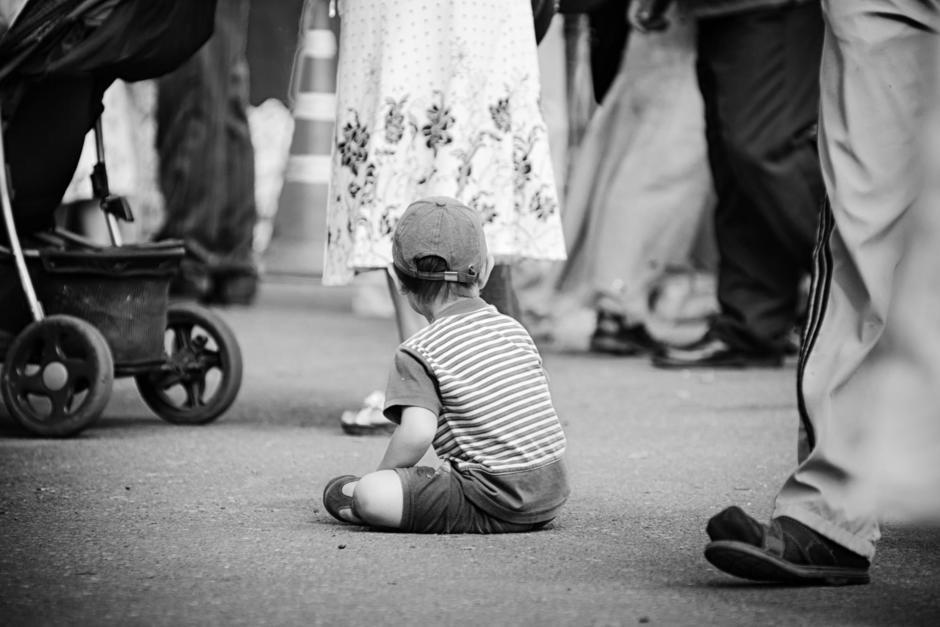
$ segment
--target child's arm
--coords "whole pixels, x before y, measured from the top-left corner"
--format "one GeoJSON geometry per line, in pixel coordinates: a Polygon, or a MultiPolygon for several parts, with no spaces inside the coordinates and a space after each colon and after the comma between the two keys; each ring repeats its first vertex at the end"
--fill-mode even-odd
{"type": "Polygon", "coordinates": [[[415,466],[427,451],[432,442],[437,430],[437,416],[431,411],[422,407],[408,406],[401,409],[400,424],[392,436],[378,470],[415,466]]]}

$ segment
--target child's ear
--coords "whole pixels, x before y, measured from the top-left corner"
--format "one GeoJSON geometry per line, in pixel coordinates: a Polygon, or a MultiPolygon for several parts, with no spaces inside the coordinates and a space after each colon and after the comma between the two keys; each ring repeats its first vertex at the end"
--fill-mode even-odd
{"type": "Polygon", "coordinates": [[[492,255],[487,255],[486,264],[478,278],[478,285],[481,289],[485,286],[488,281],[490,275],[495,265],[495,257],[492,255]]]}

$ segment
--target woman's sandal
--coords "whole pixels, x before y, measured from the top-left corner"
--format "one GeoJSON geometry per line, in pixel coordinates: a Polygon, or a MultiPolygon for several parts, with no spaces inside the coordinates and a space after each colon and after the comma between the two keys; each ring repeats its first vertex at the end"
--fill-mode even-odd
{"type": "Polygon", "coordinates": [[[350,435],[388,434],[393,432],[397,425],[384,417],[383,410],[385,396],[383,391],[376,391],[367,396],[361,409],[344,411],[341,417],[341,427],[344,432],[350,435]]]}
{"type": "Polygon", "coordinates": [[[343,522],[356,524],[359,521],[353,512],[353,497],[345,494],[342,489],[347,485],[352,482],[358,481],[360,477],[352,475],[343,475],[330,480],[327,484],[324,489],[322,500],[325,508],[334,518],[343,522]]]}

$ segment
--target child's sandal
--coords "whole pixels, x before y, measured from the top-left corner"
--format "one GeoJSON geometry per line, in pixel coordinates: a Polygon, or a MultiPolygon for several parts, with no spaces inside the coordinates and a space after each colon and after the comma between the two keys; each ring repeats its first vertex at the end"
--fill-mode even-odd
{"type": "Polygon", "coordinates": [[[323,504],[328,513],[338,520],[348,523],[356,523],[356,518],[353,509],[353,497],[347,495],[343,492],[343,488],[350,483],[359,480],[359,477],[352,475],[343,475],[330,480],[324,488],[323,497],[323,504]]]}

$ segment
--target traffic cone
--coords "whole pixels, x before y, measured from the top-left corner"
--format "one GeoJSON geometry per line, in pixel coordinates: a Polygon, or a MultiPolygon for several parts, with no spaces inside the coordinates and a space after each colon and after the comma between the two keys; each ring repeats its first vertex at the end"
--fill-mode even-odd
{"type": "Polygon", "coordinates": [[[330,173],[331,152],[335,120],[337,37],[331,28],[329,0],[308,0],[302,20],[304,31],[300,39],[292,80],[294,128],[284,181],[275,218],[272,240],[265,256],[265,269],[269,274],[322,275],[326,228],[326,211],[330,173]]]}

